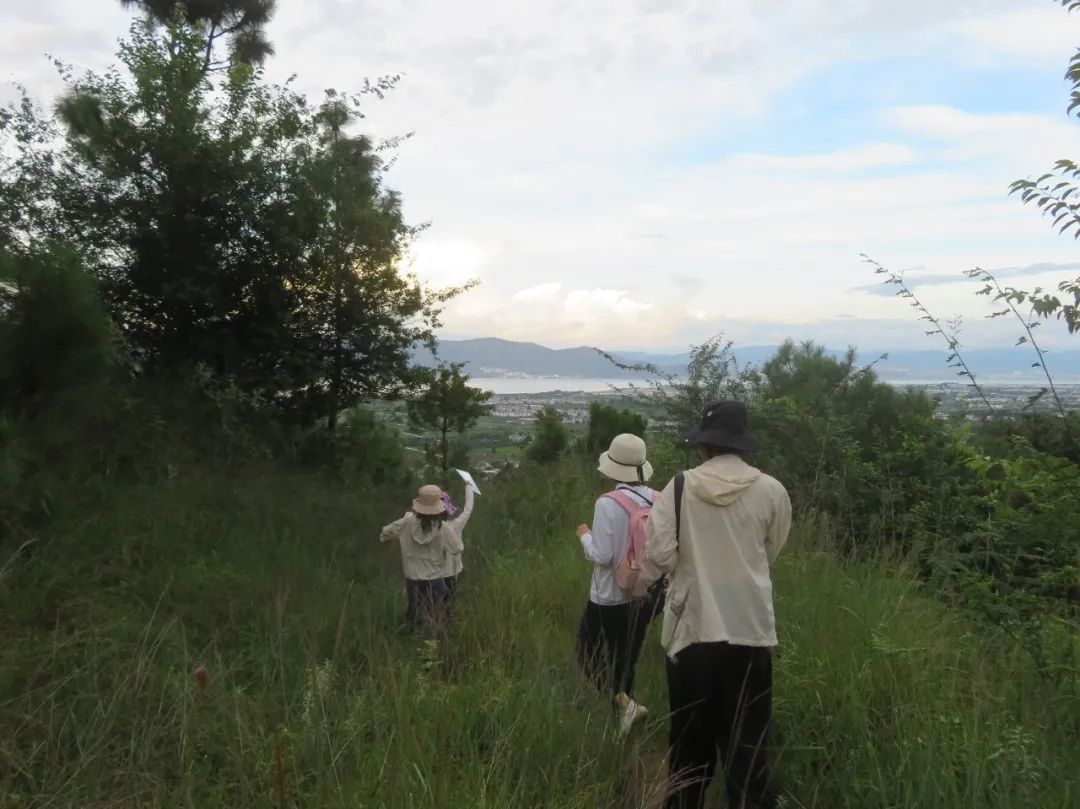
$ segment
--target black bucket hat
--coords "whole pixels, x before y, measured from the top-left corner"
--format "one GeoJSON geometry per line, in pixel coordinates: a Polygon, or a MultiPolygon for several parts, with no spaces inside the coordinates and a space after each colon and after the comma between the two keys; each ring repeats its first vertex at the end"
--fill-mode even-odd
{"type": "Polygon", "coordinates": [[[748,424],[748,409],[744,403],[736,401],[717,401],[707,406],[702,416],[699,426],[685,435],[684,440],[689,445],[731,449],[744,452],[755,452],[760,446],[758,439],[750,432],[748,424]]]}

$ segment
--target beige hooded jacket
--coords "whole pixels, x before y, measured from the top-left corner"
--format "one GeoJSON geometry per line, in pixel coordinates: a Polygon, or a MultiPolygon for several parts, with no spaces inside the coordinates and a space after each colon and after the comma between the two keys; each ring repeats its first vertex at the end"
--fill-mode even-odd
{"type": "Polygon", "coordinates": [[[670,577],[661,641],[671,659],[691,643],[720,642],[751,646],[776,646],[776,638],[770,568],[787,539],[791,524],[791,505],[786,490],[778,481],[754,468],[736,455],[722,455],[686,472],[681,513],[681,535],[676,543],[674,481],[668,484],[653,506],[648,525],[646,552],[649,559],[670,577]]]}
{"type": "Polygon", "coordinates": [[[399,541],[404,573],[406,579],[428,581],[448,577],[460,572],[460,557],[463,551],[462,533],[474,508],[474,495],[471,489],[467,492],[465,505],[461,512],[452,519],[441,523],[429,532],[423,531],[420,519],[411,511],[398,520],[384,527],[380,535],[380,542],[399,541]]]}

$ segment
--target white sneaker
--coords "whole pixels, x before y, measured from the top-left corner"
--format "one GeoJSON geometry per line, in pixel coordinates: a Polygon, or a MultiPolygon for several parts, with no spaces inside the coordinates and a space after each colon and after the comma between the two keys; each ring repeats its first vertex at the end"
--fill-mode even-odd
{"type": "Polygon", "coordinates": [[[648,715],[648,710],[624,693],[621,693],[616,696],[616,702],[620,712],[619,729],[619,733],[622,738],[628,735],[634,725],[648,715]]]}

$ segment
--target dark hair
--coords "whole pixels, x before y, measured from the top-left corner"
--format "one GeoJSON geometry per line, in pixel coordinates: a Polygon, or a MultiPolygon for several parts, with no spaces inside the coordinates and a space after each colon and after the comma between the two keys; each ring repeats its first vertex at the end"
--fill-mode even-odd
{"type": "Polygon", "coordinates": [[[447,511],[444,510],[441,514],[435,515],[416,514],[420,524],[422,532],[426,534],[436,529],[439,525],[447,520],[449,516],[447,511]]]}

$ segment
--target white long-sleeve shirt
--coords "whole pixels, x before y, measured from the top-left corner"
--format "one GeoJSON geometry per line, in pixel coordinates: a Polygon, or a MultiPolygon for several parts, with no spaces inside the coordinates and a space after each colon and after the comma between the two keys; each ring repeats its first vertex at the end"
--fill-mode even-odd
{"type": "MultiPolygon", "coordinates": [[[[473,511],[475,499],[475,495],[472,487],[467,487],[465,504],[461,511],[451,521],[457,524],[459,533],[463,531],[473,511]]],[[[457,576],[463,571],[463,552],[464,548],[462,544],[462,549],[455,553],[448,554],[447,576],[457,576]]]]}
{"type": "MultiPolygon", "coordinates": [[[[629,537],[629,515],[617,502],[607,497],[601,497],[596,501],[591,531],[581,537],[581,543],[586,559],[594,564],[590,587],[590,601],[602,606],[620,605],[633,600],[618,586],[613,573],[625,556],[629,537]]],[[[627,492],[641,500],[643,505],[651,503],[655,492],[648,486],[643,484],[634,485],[621,484],[615,488],[627,492]]]]}

